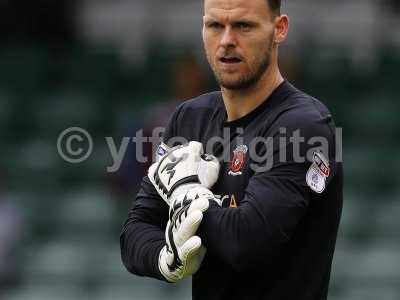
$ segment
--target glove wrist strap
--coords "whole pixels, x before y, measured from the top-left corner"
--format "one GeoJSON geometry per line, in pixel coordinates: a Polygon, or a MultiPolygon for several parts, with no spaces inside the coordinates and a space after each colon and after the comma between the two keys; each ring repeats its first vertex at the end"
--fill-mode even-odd
{"type": "Polygon", "coordinates": [[[181,194],[184,194],[195,188],[201,187],[201,184],[199,183],[188,183],[186,184],[182,184],[177,187],[173,192],[171,195],[170,199],[171,203],[181,194]]]}

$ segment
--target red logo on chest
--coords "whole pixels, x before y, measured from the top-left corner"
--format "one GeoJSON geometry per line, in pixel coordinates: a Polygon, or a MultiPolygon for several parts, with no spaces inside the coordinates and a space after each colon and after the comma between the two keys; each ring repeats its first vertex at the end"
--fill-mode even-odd
{"type": "Polygon", "coordinates": [[[233,176],[242,175],[242,170],[245,162],[246,156],[248,149],[246,145],[240,145],[236,147],[236,148],[233,152],[233,157],[230,163],[229,170],[228,174],[233,176]]]}

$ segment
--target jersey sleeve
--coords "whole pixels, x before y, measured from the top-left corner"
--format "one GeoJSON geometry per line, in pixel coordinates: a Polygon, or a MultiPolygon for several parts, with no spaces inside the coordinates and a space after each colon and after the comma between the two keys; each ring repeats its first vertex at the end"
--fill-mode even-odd
{"type": "MultiPolygon", "coordinates": [[[[212,202],[210,207],[204,216],[200,230],[200,235],[208,251],[239,272],[254,268],[259,268],[273,262],[276,256],[290,239],[303,218],[307,213],[311,198],[311,193],[315,193],[308,185],[306,181],[306,175],[312,163],[306,159],[302,161],[297,159],[318,150],[329,152],[324,154],[329,158],[331,171],[326,181],[327,185],[335,173],[334,133],[332,129],[330,116],[323,116],[316,113],[301,116],[291,112],[281,115],[276,126],[265,131],[263,138],[272,137],[271,154],[256,162],[252,161],[252,167],[257,170],[250,179],[242,200],[237,208],[222,208],[212,202]],[[288,139],[282,143],[281,128],[285,128],[286,136],[292,136],[297,132],[307,141],[316,136],[315,140],[325,140],[328,147],[320,147],[304,142],[296,146],[296,141],[288,139]],[[282,159],[283,152],[286,156],[282,159]]],[[[268,151],[267,147],[257,149],[260,155],[268,151]]]]}
{"type": "MultiPolygon", "coordinates": [[[[124,264],[128,271],[139,276],[146,276],[156,278],[161,280],[165,280],[161,274],[158,267],[158,259],[159,253],[165,244],[165,238],[164,234],[166,225],[168,220],[168,207],[157,192],[146,175],[141,182],[141,187],[131,208],[128,213],[128,217],[123,226],[120,236],[121,257],[124,264]]],[[[180,109],[179,107],[171,118],[163,136],[164,143],[177,134],[176,128],[176,124],[180,109]]]]}

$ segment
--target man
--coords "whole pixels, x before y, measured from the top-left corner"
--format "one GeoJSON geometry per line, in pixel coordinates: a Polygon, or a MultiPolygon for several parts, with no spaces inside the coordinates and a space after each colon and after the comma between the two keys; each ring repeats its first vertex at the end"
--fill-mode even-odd
{"type": "Polygon", "coordinates": [[[203,32],[204,47],[210,65],[222,91],[207,94],[186,102],[176,110],[164,135],[164,144],[159,147],[159,160],[149,168],[149,176],[143,179],[142,186],[121,234],[122,259],[128,270],[137,275],[148,276],[171,282],[193,275],[193,299],[274,299],[318,300],[327,298],[331,266],[342,205],[342,164],[336,160],[335,130],[331,115],[322,103],[295,88],[281,76],[278,66],[278,46],[285,40],[288,30],[289,17],[280,14],[280,0],[204,0],[205,10],[203,32]],[[221,142],[209,147],[209,141],[216,137],[221,137],[228,131],[228,143],[221,142]],[[182,137],[191,142],[175,148],[176,137],[182,137]],[[228,161],[224,155],[226,148],[230,156],[228,161]],[[211,155],[203,155],[204,148],[211,155]]]}

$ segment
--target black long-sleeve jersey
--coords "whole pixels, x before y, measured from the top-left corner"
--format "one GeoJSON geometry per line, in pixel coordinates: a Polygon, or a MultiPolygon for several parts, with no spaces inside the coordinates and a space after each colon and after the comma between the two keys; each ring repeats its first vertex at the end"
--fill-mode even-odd
{"type": "MultiPolygon", "coordinates": [[[[340,158],[340,149],[336,150],[335,126],[327,108],[317,100],[296,89],[285,80],[260,106],[242,118],[228,123],[221,92],[210,93],[185,102],[177,108],[165,132],[164,141],[169,142],[177,137],[201,142],[205,148],[221,159],[221,169],[218,181],[211,190],[222,202],[222,207],[211,201],[198,232],[208,251],[200,269],[193,277],[193,299],[220,299],[317,300],[326,299],[334,250],[343,201],[343,173],[340,158]]],[[[164,234],[168,216],[168,207],[145,176],[140,190],[120,236],[122,260],[129,271],[138,275],[163,279],[158,269],[158,254],[165,243],[164,234]]]]}

